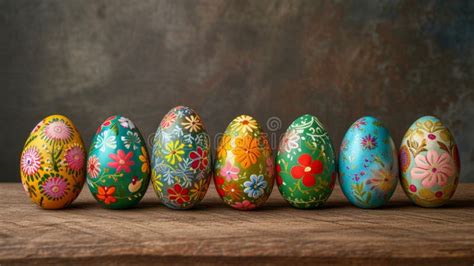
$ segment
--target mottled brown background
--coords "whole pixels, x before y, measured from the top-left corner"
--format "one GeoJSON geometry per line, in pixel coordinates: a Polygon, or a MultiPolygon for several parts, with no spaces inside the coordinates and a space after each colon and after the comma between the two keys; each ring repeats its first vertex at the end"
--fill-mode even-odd
{"type": "Polygon", "coordinates": [[[304,113],[316,114],[326,126],[337,148],[349,124],[360,116],[373,115],[382,119],[391,131],[397,145],[409,125],[420,116],[430,113],[439,116],[454,133],[460,148],[463,166],[462,181],[474,181],[474,126],[472,122],[474,111],[474,1],[174,1],[2,1],[0,5],[1,128],[0,133],[1,181],[19,181],[18,159],[23,143],[36,123],[49,114],[61,113],[70,117],[81,132],[87,146],[97,126],[109,115],[122,114],[132,119],[146,136],[154,132],[163,115],[175,105],[187,105],[197,110],[203,118],[211,135],[222,131],[235,116],[245,113],[255,116],[264,128],[268,117],[276,116],[281,119],[283,128],[275,133],[280,133],[298,116],[304,113]]]}

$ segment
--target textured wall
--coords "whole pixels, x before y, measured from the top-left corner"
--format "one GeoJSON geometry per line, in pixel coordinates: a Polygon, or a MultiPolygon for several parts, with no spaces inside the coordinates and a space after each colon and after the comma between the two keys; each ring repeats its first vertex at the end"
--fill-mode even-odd
{"type": "Polygon", "coordinates": [[[326,126],[337,148],[347,128],[361,115],[374,115],[385,121],[398,145],[406,129],[419,115],[434,114],[441,117],[454,133],[461,151],[463,181],[474,181],[474,125],[472,121],[474,113],[474,1],[180,1],[6,1],[0,0],[0,50],[1,125],[0,135],[1,181],[19,180],[18,160],[22,146],[30,131],[40,119],[52,113],[63,113],[74,121],[88,146],[93,133],[102,120],[110,115],[119,113],[129,117],[140,127],[144,136],[152,133],[165,113],[175,105],[189,105],[201,114],[211,134],[222,131],[235,116],[244,112],[255,116],[264,126],[268,117],[277,116],[282,120],[283,131],[299,114],[307,113],[316,114],[326,126]]]}

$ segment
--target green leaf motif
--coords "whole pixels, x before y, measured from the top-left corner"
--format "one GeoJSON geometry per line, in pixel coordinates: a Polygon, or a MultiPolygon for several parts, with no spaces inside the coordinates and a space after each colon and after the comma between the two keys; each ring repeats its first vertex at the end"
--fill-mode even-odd
{"type": "Polygon", "coordinates": [[[368,205],[371,199],[372,195],[373,194],[369,191],[370,192],[365,192],[363,189],[363,183],[357,183],[352,185],[354,196],[358,201],[366,205],[368,205]]]}

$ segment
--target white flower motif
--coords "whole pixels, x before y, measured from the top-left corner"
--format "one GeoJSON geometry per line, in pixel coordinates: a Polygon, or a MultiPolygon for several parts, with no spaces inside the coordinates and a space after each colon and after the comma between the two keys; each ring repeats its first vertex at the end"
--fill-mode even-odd
{"type": "Polygon", "coordinates": [[[105,131],[97,137],[97,140],[95,146],[96,149],[100,149],[100,151],[104,152],[107,147],[113,149],[117,148],[116,147],[116,138],[114,135],[110,135],[109,137],[109,130],[107,130],[105,131]]]}
{"type": "Polygon", "coordinates": [[[293,149],[295,149],[299,147],[299,143],[300,137],[296,131],[292,130],[291,130],[284,135],[281,141],[280,148],[280,152],[289,152],[293,149]]]}
{"type": "Polygon", "coordinates": [[[127,118],[123,117],[120,117],[118,120],[122,127],[128,128],[131,129],[135,128],[135,126],[132,121],[127,118]]]}
{"type": "Polygon", "coordinates": [[[139,145],[141,142],[140,138],[137,132],[128,131],[126,136],[122,136],[121,139],[123,142],[125,147],[129,150],[131,146],[135,151],[139,146],[139,145]]]}

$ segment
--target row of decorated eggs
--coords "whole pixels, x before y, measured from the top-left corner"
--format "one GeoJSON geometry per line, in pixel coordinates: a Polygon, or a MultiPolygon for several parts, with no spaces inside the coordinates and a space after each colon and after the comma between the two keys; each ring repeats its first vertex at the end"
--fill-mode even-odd
{"type": "Polygon", "coordinates": [[[272,191],[275,177],[280,193],[289,204],[297,208],[315,208],[324,204],[333,190],[338,173],[342,191],[349,201],[358,207],[373,208],[386,204],[396,188],[399,171],[403,189],[411,200],[420,206],[433,207],[442,205],[454,194],[459,177],[460,166],[457,146],[449,130],[435,117],[423,117],[414,122],[403,138],[399,157],[389,132],[380,121],[372,117],[364,117],[354,122],[345,135],[341,145],[338,165],[330,137],[324,126],[314,115],[304,115],[296,119],[289,127],[281,140],[275,161],[266,135],[257,121],[248,115],[237,116],[228,126],[218,144],[216,157],[212,165],[210,138],[199,115],[188,107],[178,106],[169,111],[162,120],[155,134],[150,161],[144,139],[139,130],[131,120],[121,116],[111,116],[101,124],[93,138],[87,157],[81,137],[72,122],[64,116],[54,115],[43,119],[32,131],[26,142],[21,155],[20,169],[23,187],[33,201],[45,209],[56,209],[68,206],[79,194],[85,181],[94,197],[103,207],[115,209],[129,208],[137,204],[146,192],[150,179],[157,195],[165,206],[175,209],[188,209],[199,203],[204,198],[213,175],[217,192],[224,202],[235,209],[250,210],[263,205],[272,191]]]}

